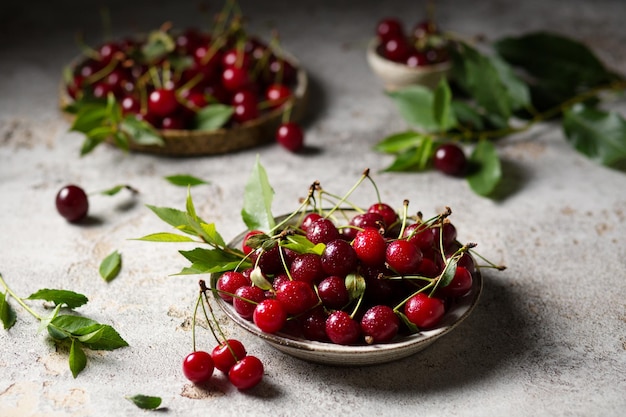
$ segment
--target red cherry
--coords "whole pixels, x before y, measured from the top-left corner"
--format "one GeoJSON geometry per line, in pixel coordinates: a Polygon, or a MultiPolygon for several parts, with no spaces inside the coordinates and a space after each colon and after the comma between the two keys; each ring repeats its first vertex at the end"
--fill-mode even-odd
{"type": "Polygon", "coordinates": [[[376,28],[376,33],[381,42],[384,42],[392,38],[400,38],[405,36],[403,26],[400,20],[396,18],[389,17],[381,20],[378,24],[376,28]]]}
{"type": "Polygon", "coordinates": [[[227,373],[236,363],[244,358],[247,354],[245,347],[241,342],[235,339],[229,339],[221,343],[214,348],[211,353],[211,356],[214,362],[215,368],[225,373],[227,373]]]}
{"type": "Polygon", "coordinates": [[[190,381],[197,384],[207,382],[212,376],[214,369],[214,363],[210,354],[203,351],[195,351],[185,357],[182,367],[185,377],[190,381]]]}
{"type": "Polygon", "coordinates": [[[244,89],[248,87],[251,83],[248,73],[247,69],[242,67],[226,67],[222,73],[222,83],[225,88],[230,91],[235,91],[244,89]]]}
{"type": "Polygon", "coordinates": [[[275,333],[282,329],[287,319],[287,314],[281,302],[275,299],[265,299],[256,306],[253,315],[253,321],[259,329],[267,333],[275,333]]]}
{"type": "Polygon", "coordinates": [[[461,147],[453,143],[448,143],[439,146],[435,151],[434,160],[434,165],[436,169],[448,175],[460,177],[466,174],[468,163],[465,154],[461,147]]]}
{"type": "Polygon", "coordinates": [[[89,206],[88,198],[83,189],[75,185],[69,185],[62,188],[57,194],[55,202],[57,210],[68,222],[77,222],[86,217],[89,206]]]}
{"type": "Polygon", "coordinates": [[[276,133],[276,139],[278,143],[288,150],[295,153],[299,151],[303,148],[304,144],[304,134],[302,129],[297,123],[293,122],[287,122],[280,125],[276,133]]]}
{"type": "Polygon", "coordinates": [[[439,323],[445,312],[444,302],[440,299],[435,297],[430,297],[426,294],[422,293],[418,293],[409,299],[404,306],[404,313],[409,320],[419,328],[427,329],[433,327],[439,323]]]}
{"type": "Polygon", "coordinates": [[[152,91],[148,97],[148,108],[149,112],[161,117],[171,115],[179,106],[174,89],[160,88],[152,91]]]}
{"type": "Polygon", "coordinates": [[[292,95],[291,90],[286,86],[282,84],[272,84],[266,89],[265,94],[265,98],[268,103],[269,107],[273,109],[282,106],[292,95]]]}
{"type": "Polygon", "coordinates": [[[262,362],[257,357],[250,355],[248,355],[232,366],[228,373],[228,377],[231,383],[239,390],[247,390],[257,385],[262,380],[264,369],[262,362]]]}

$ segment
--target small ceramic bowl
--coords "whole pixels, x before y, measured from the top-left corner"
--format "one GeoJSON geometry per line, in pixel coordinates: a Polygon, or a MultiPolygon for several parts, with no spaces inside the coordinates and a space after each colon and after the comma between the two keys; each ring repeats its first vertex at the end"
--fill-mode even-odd
{"type": "MultiPolygon", "coordinates": [[[[252,322],[241,317],[235,310],[233,306],[216,295],[215,300],[220,307],[231,320],[247,331],[263,340],[273,347],[282,352],[297,358],[311,362],[337,366],[355,366],[380,364],[395,361],[412,355],[422,350],[452,330],[468,317],[476,305],[482,291],[483,283],[481,274],[477,269],[473,276],[473,285],[471,291],[466,295],[454,300],[440,323],[436,328],[405,336],[398,336],[392,342],[369,345],[341,345],[330,343],[314,341],[281,333],[271,334],[263,332],[252,322]]],[[[240,247],[247,232],[243,232],[229,244],[233,247],[240,247]]],[[[215,283],[221,274],[211,274],[211,286],[215,289],[215,283]]]]}
{"type": "Polygon", "coordinates": [[[412,67],[386,59],[378,51],[380,43],[377,38],[373,38],[369,43],[367,48],[366,55],[368,63],[372,70],[382,81],[386,90],[391,91],[397,90],[410,85],[422,85],[429,88],[434,89],[442,78],[449,74],[451,67],[450,61],[428,66],[412,67]]]}

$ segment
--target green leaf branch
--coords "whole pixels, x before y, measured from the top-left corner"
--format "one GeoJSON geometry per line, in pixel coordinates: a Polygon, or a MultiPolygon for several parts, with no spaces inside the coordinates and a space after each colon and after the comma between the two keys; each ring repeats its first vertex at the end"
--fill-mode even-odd
{"type": "Polygon", "coordinates": [[[616,112],[602,109],[600,105],[606,102],[608,96],[623,93],[626,89],[626,79],[608,70],[589,48],[578,42],[556,34],[541,32],[514,38],[504,38],[495,42],[490,53],[482,52],[476,47],[458,39],[453,42],[451,75],[442,80],[435,90],[415,85],[387,93],[409,126],[408,130],[387,136],[377,143],[374,149],[380,152],[394,155],[394,160],[384,171],[424,171],[430,168],[430,162],[438,145],[447,142],[458,142],[471,149],[470,160],[472,168],[467,177],[471,189],[479,195],[488,197],[493,195],[504,174],[495,143],[498,139],[514,134],[525,132],[534,126],[547,121],[560,120],[566,140],[579,152],[597,163],[616,168],[626,161],[626,120],[616,112]]]}
{"type": "Polygon", "coordinates": [[[86,317],[73,314],[60,314],[62,309],[72,310],[86,304],[88,300],[84,295],[69,290],[51,289],[42,289],[25,298],[21,298],[11,290],[0,274],[0,284],[4,288],[4,292],[0,298],[0,318],[6,331],[15,325],[17,316],[9,301],[9,297],[13,298],[23,309],[40,322],[40,330],[46,329],[56,345],[63,345],[70,348],[68,360],[70,369],[75,379],[87,364],[87,356],[83,348],[94,350],[114,350],[129,345],[115,329],[109,325],[99,323],[86,317]],[[26,300],[43,300],[54,303],[55,307],[50,315],[42,315],[38,313],[26,303],[26,300]]]}

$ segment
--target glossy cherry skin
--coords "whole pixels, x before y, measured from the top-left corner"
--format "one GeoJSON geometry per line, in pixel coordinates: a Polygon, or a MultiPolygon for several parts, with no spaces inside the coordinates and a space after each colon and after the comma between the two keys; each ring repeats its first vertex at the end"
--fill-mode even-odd
{"type": "Polygon", "coordinates": [[[246,390],[252,388],[258,384],[263,379],[264,368],[262,363],[256,356],[248,355],[231,367],[228,373],[228,377],[231,383],[239,390],[246,390]]]}
{"type": "Polygon", "coordinates": [[[439,146],[436,150],[434,156],[434,165],[436,169],[445,174],[452,176],[461,177],[465,175],[467,171],[468,165],[467,159],[464,152],[461,147],[453,143],[448,143],[439,146]]]}
{"type": "Polygon", "coordinates": [[[281,302],[275,299],[265,299],[256,306],[253,315],[253,321],[259,329],[267,333],[275,333],[282,329],[287,319],[287,313],[281,302]]]}
{"type": "Polygon", "coordinates": [[[87,195],[81,187],[74,185],[69,185],[62,188],[57,194],[55,202],[57,210],[68,222],[77,222],[85,218],[88,212],[89,207],[89,203],[87,195]]]}
{"type": "Polygon", "coordinates": [[[418,293],[409,299],[404,306],[404,313],[408,319],[420,329],[426,329],[431,328],[437,325],[445,313],[445,307],[444,303],[441,299],[434,297],[430,297],[424,293],[418,293]]]}
{"type": "Polygon", "coordinates": [[[303,148],[304,144],[304,133],[300,125],[294,122],[287,122],[281,124],[278,128],[276,134],[276,141],[282,146],[286,149],[292,152],[298,152],[303,148]]]}
{"type": "Polygon", "coordinates": [[[239,341],[235,339],[229,339],[221,343],[212,350],[211,355],[214,362],[215,368],[225,373],[227,373],[235,364],[246,356],[247,352],[243,344],[239,341]]]}
{"type": "Polygon", "coordinates": [[[386,343],[393,339],[396,335],[399,329],[400,322],[398,317],[395,313],[392,308],[386,305],[378,305],[370,308],[366,311],[361,319],[360,325],[366,341],[368,344],[377,343],[386,343]]]}
{"type": "Polygon", "coordinates": [[[188,380],[196,384],[207,382],[212,376],[214,369],[214,363],[210,353],[203,351],[195,351],[186,356],[183,362],[182,368],[185,376],[188,380]]]}

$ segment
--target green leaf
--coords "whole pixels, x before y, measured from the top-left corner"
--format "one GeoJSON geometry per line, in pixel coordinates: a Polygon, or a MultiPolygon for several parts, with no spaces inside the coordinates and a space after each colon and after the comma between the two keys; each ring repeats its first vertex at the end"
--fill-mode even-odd
{"type": "Polygon", "coordinates": [[[442,78],[434,93],[433,104],[433,113],[435,121],[438,125],[440,131],[447,131],[457,126],[457,121],[453,109],[451,105],[452,95],[450,88],[446,79],[442,78]]]}
{"type": "Polygon", "coordinates": [[[398,154],[392,164],[385,168],[384,171],[388,172],[409,171],[424,171],[428,166],[434,152],[434,144],[432,138],[428,136],[423,136],[420,144],[416,147],[408,149],[398,154]]]}
{"type": "Polygon", "coordinates": [[[128,346],[128,344],[111,325],[98,324],[98,327],[89,333],[79,336],[79,340],[90,349],[95,350],[113,350],[128,346]]]}
{"type": "Polygon", "coordinates": [[[412,85],[398,90],[387,93],[391,98],[397,107],[403,119],[410,125],[424,131],[437,131],[441,128],[435,117],[433,110],[434,98],[434,92],[426,87],[418,85],[412,85]]]}
{"type": "Polygon", "coordinates": [[[211,131],[218,129],[224,126],[226,122],[228,122],[234,112],[234,107],[232,106],[221,104],[211,104],[204,107],[197,112],[195,117],[196,125],[196,130],[211,131]]]}
{"type": "Polygon", "coordinates": [[[53,327],[49,326],[52,320],[56,318],[61,309],[62,305],[58,304],[54,309],[51,314],[48,315],[41,318],[38,329],[38,333],[42,332],[45,329],[47,329],[51,336],[55,339],[61,340],[67,338],[67,334],[57,330],[53,327]]]}
{"type": "Polygon", "coordinates": [[[488,196],[493,192],[502,179],[502,174],[501,165],[497,150],[493,143],[487,140],[480,140],[477,144],[469,159],[471,164],[476,169],[468,175],[467,180],[472,190],[476,193],[482,196],[488,196]]]}
{"type": "Polygon", "coordinates": [[[395,311],[395,313],[399,316],[402,321],[407,327],[412,334],[415,333],[419,332],[420,329],[414,323],[409,320],[407,316],[400,311],[395,311]]]}
{"type": "Polygon", "coordinates": [[[482,54],[476,49],[466,44],[460,44],[460,48],[454,58],[455,62],[454,69],[454,78],[463,89],[483,108],[489,113],[497,115],[507,120],[510,118],[512,111],[511,99],[507,92],[507,87],[501,79],[498,70],[490,58],[482,54]]]}
{"type": "Polygon", "coordinates": [[[51,336],[56,339],[62,339],[71,336],[80,336],[94,330],[94,326],[98,326],[97,322],[88,318],[74,315],[60,315],[53,318],[48,325],[48,331],[51,336]],[[63,335],[63,338],[58,336],[63,335]]]}
{"type": "Polygon", "coordinates": [[[480,113],[472,106],[464,101],[458,100],[452,100],[451,105],[459,123],[467,128],[478,131],[483,130],[485,127],[484,121],[480,113]]]}
{"type": "Polygon", "coordinates": [[[165,179],[169,182],[174,185],[180,186],[189,187],[206,184],[209,184],[209,182],[199,178],[189,175],[184,175],[176,175],[166,176],[165,179]]]}
{"type": "Polygon", "coordinates": [[[258,230],[269,231],[273,229],[275,225],[275,219],[272,214],[271,207],[274,195],[274,191],[269,183],[266,171],[261,164],[258,155],[256,162],[245,186],[244,201],[243,207],[241,212],[242,218],[249,230],[258,230]]]}
{"type": "Polygon", "coordinates": [[[69,290],[49,289],[41,289],[27,297],[27,299],[34,300],[43,300],[52,302],[56,305],[63,305],[63,304],[72,309],[82,306],[88,302],[88,298],[84,295],[69,290]]]}
{"type": "Polygon", "coordinates": [[[364,295],[366,288],[366,282],[364,277],[359,274],[353,273],[347,275],[345,279],[345,284],[350,296],[350,300],[354,300],[358,299],[364,295]]]}
{"type": "Polygon", "coordinates": [[[173,242],[177,243],[186,242],[196,242],[195,240],[187,236],[172,233],[163,232],[159,233],[156,233],[145,236],[136,240],[142,241],[155,242],[173,242]]]}
{"type": "Polygon", "coordinates": [[[179,251],[184,257],[192,263],[191,267],[183,270],[181,274],[215,273],[234,269],[242,263],[242,257],[226,252],[221,249],[216,249],[197,248],[187,251],[179,251]]]}
{"type": "Polygon", "coordinates": [[[80,156],[84,156],[90,153],[91,152],[99,145],[105,140],[103,139],[95,139],[91,137],[87,136],[84,140],[81,146],[80,156]]]}
{"type": "Polygon", "coordinates": [[[113,196],[117,194],[121,191],[127,189],[125,190],[129,190],[132,194],[138,194],[139,192],[138,190],[134,188],[127,184],[120,184],[105,190],[99,191],[98,194],[103,195],[109,196],[113,196]]]}
{"type": "Polygon", "coordinates": [[[152,410],[157,409],[161,405],[162,401],[161,397],[142,395],[135,395],[131,396],[124,397],[133,403],[141,409],[152,410]]]}
{"type": "Polygon", "coordinates": [[[286,248],[293,250],[299,253],[311,253],[321,255],[325,249],[326,245],[322,243],[315,244],[309,240],[304,236],[300,235],[289,235],[285,239],[281,241],[280,246],[286,248]]]}
{"type": "Polygon", "coordinates": [[[109,254],[101,263],[99,268],[99,272],[102,278],[107,282],[109,282],[117,277],[121,269],[122,263],[122,258],[120,253],[116,250],[109,254]]]}
{"type": "Polygon", "coordinates": [[[107,117],[107,111],[106,104],[101,102],[89,103],[80,106],[75,118],[69,130],[87,134],[86,133],[94,129],[103,125],[107,117]]]}
{"type": "Polygon", "coordinates": [[[164,207],[158,207],[150,205],[146,206],[157,215],[160,219],[183,232],[189,234],[196,234],[195,230],[191,226],[186,212],[177,209],[164,207]]]}
{"type": "Polygon", "coordinates": [[[215,246],[223,247],[227,246],[224,240],[220,234],[216,229],[215,223],[206,224],[208,223],[200,223],[200,226],[203,232],[202,236],[203,236],[208,243],[215,246]]]}
{"type": "Polygon", "coordinates": [[[502,82],[512,110],[519,110],[528,108],[531,104],[530,92],[527,84],[520,79],[515,73],[512,67],[498,56],[490,56],[489,59],[492,65],[498,73],[500,81],[502,82]]]}
{"type": "Polygon", "coordinates": [[[84,345],[93,350],[114,350],[129,345],[118,333],[114,328],[109,325],[101,324],[89,318],[71,315],[61,315],[54,318],[47,327],[50,335],[57,340],[61,340],[68,337],[80,340],[84,345]]]}
{"type": "Polygon", "coordinates": [[[128,135],[133,142],[139,145],[144,145],[148,146],[152,145],[157,146],[163,146],[164,142],[155,129],[151,125],[144,121],[138,119],[132,115],[127,115],[121,122],[120,129],[128,135]]]}
{"type": "Polygon", "coordinates": [[[589,48],[580,42],[557,34],[546,32],[535,32],[516,37],[509,37],[498,40],[493,46],[500,55],[508,62],[523,69],[535,77],[558,87],[566,88],[573,93],[581,87],[592,87],[610,81],[613,76],[589,48]]]}
{"type": "Polygon", "coordinates": [[[626,120],[616,112],[609,112],[581,105],[577,105],[564,112],[563,127],[567,140],[575,149],[595,162],[608,166],[614,166],[626,160],[626,120]]]}
{"type": "Polygon", "coordinates": [[[393,154],[402,152],[420,145],[423,141],[425,136],[421,133],[409,130],[409,131],[397,133],[386,137],[375,145],[374,150],[381,152],[393,154]]]}
{"type": "Polygon", "coordinates": [[[0,296],[0,320],[2,321],[4,329],[10,329],[15,324],[16,320],[16,313],[8,302],[6,292],[0,296]]]}
{"type": "Polygon", "coordinates": [[[76,378],[81,371],[86,367],[87,362],[87,358],[83,350],[82,350],[80,342],[74,339],[71,344],[69,356],[69,366],[71,371],[74,378],[76,378]]]}
{"type": "Polygon", "coordinates": [[[451,257],[447,260],[445,268],[437,285],[440,287],[444,287],[450,284],[455,276],[458,262],[458,257],[451,257]]]}
{"type": "Polygon", "coordinates": [[[250,278],[253,285],[265,291],[271,290],[273,288],[271,283],[267,279],[258,266],[251,271],[250,278]]]}

